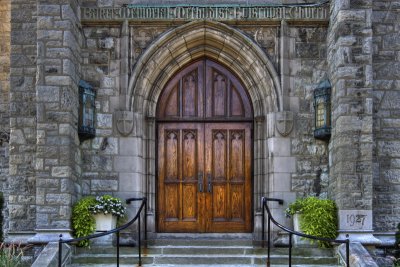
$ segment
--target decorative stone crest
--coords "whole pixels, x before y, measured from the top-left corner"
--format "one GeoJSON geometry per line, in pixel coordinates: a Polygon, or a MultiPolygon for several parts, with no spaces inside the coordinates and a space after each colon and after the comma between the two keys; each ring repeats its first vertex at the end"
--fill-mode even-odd
{"type": "Polygon", "coordinates": [[[287,111],[282,111],[284,112],[280,112],[276,113],[275,117],[276,123],[276,128],[279,133],[283,136],[285,137],[289,135],[291,132],[293,128],[294,123],[293,120],[293,112],[287,111]]]}
{"type": "Polygon", "coordinates": [[[133,127],[133,112],[129,111],[117,111],[115,112],[116,122],[116,127],[118,131],[121,135],[125,136],[129,135],[132,131],[133,127]]]}

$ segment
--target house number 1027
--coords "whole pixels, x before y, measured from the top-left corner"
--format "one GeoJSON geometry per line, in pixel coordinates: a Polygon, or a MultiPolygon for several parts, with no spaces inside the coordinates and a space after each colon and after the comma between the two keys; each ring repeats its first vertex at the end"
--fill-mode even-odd
{"type": "Polygon", "coordinates": [[[355,214],[348,214],[347,217],[347,222],[350,226],[359,225],[364,226],[364,222],[365,222],[366,215],[362,215],[358,214],[354,215],[355,214]]]}

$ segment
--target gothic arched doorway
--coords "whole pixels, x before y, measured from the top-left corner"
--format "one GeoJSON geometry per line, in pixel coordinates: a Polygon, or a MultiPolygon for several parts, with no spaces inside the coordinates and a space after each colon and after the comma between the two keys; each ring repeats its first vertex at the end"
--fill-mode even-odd
{"type": "Polygon", "coordinates": [[[211,60],[205,59],[195,62],[180,70],[166,85],[159,99],[157,107],[158,143],[158,158],[157,213],[158,231],[163,232],[250,232],[252,227],[252,129],[253,113],[249,98],[239,79],[223,66],[211,60]]]}

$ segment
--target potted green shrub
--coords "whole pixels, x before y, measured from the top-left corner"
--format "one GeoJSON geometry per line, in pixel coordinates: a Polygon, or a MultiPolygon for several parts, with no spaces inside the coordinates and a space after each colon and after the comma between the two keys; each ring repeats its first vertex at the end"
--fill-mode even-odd
{"type": "MultiPolygon", "coordinates": [[[[290,204],[286,210],[286,214],[289,216],[298,217],[298,225],[300,231],[306,234],[326,238],[335,239],[337,235],[337,209],[334,201],[327,199],[321,199],[314,197],[306,197],[308,198],[298,199],[294,202],[290,204]]],[[[321,241],[317,241],[318,247],[328,247],[331,245],[327,242],[321,241]]],[[[315,240],[310,240],[311,244],[315,243],[315,240]]]]}
{"type": "MultiPolygon", "coordinates": [[[[73,206],[72,217],[72,222],[73,234],[76,238],[87,236],[94,233],[97,230],[105,231],[100,225],[96,229],[96,222],[95,215],[102,214],[110,214],[111,219],[112,221],[113,214],[115,219],[122,218],[124,217],[126,208],[122,205],[122,201],[118,198],[113,197],[108,195],[104,195],[96,198],[92,196],[85,197],[80,200],[73,206]]],[[[89,246],[90,243],[89,240],[83,240],[78,243],[78,246],[89,246]]],[[[111,230],[112,228],[106,228],[111,230]]]]}
{"type": "Polygon", "coordinates": [[[117,219],[125,216],[125,208],[122,203],[122,202],[119,198],[113,197],[109,195],[102,196],[96,197],[96,204],[89,207],[90,212],[92,213],[95,219],[96,223],[96,231],[108,231],[116,227],[117,219]]]}

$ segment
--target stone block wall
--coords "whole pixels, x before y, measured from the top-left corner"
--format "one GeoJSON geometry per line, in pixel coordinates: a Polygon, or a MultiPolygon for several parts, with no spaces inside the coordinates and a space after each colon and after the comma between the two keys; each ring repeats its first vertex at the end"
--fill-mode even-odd
{"type": "Polygon", "coordinates": [[[330,150],[331,181],[329,189],[338,206],[339,226],[340,238],[344,238],[345,234],[349,234],[351,240],[361,242],[365,244],[377,244],[381,243],[372,234],[374,230],[373,225],[373,201],[374,197],[373,179],[374,173],[373,168],[375,154],[374,150],[373,113],[374,108],[373,99],[374,84],[373,59],[372,5],[374,1],[369,0],[363,1],[334,1],[331,5],[331,18],[328,39],[328,52],[329,74],[332,84],[332,136],[329,148],[330,150]],[[357,221],[353,218],[362,218],[357,221]]]}
{"type": "Polygon", "coordinates": [[[296,173],[292,175],[291,190],[296,193],[297,197],[302,197],[310,195],[315,195],[323,197],[327,197],[327,189],[329,177],[328,172],[328,151],[327,142],[315,139],[313,134],[314,130],[314,119],[313,94],[314,90],[322,80],[326,78],[327,67],[326,56],[327,47],[326,43],[327,29],[327,25],[308,27],[300,26],[291,26],[288,30],[288,39],[290,40],[289,51],[289,71],[287,79],[289,79],[289,109],[295,113],[294,117],[295,127],[294,134],[291,135],[291,154],[296,157],[296,173]]]}
{"type": "MultiPolygon", "coordinates": [[[[10,218],[9,233],[21,231],[32,232],[42,229],[70,229],[71,205],[83,195],[108,193],[125,198],[139,196],[146,192],[154,200],[155,166],[155,136],[147,136],[155,133],[154,117],[149,114],[134,114],[133,130],[124,137],[116,128],[116,112],[126,108],[127,77],[139,59],[155,39],[180,24],[125,25],[128,29],[125,33],[121,24],[88,24],[81,27],[79,19],[79,1],[71,0],[12,1],[0,0],[0,128],[11,133],[9,144],[5,142],[0,146],[0,184],[4,189],[8,203],[5,217],[10,218]],[[78,83],[81,78],[92,84],[96,91],[96,135],[94,139],[80,142],[77,133],[78,109],[78,83]]],[[[374,229],[381,231],[392,230],[400,219],[400,181],[399,102],[400,70],[399,0],[360,1],[341,0],[331,2],[331,23],[311,25],[268,23],[231,25],[253,40],[266,54],[280,75],[284,110],[294,112],[294,130],[286,137],[278,134],[273,124],[275,112],[256,118],[255,125],[265,125],[266,133],[258,134],[268,139],[255,140],[255,146],[263,146],[259,156],[264,164],[261,182],[256,185],[258,192],[274,192],[276,197],[294,198],[309,195],[329,195],[336,199],[340,210],[345,211],[373,211],[374,229]],[[313,137],[314,123],[313,92],[319,82],[327,77],[332,84],[332,115],[333,131],[330,145],[313,137]]],[[[84,0],[83,6],[110,6],[144,1],[84,0]]],[[[141,96],[136,96],[136,104],[143,105],[141,96]]],[[[155,203],[150,203],[150,209],[155,208],[155,203]]],[[[207,0],[208,4],[221,2],[207,0]]]]}
{"type": "Polygon", "coordinates": [[[376,231],[395,231],[397,225],[400,221],[400,135],[400,27],[399,23],[400,19],[400,1],[384,1],[374,0],[372,8],[373,53],[374,89],[374,135],[376,142],[376,157],[374,161],[374,227],[376,231]]]}
{"type": "Polygon", "coordinates": [[[82,77],[95,87],[97,93],[96,102],[96,137],[92,140],[88,140],[82,143],[82,172],[83,194],[88,195],[111,194],[122,198],[139,197],[144,195],[145,181],[143,150],[144,135],[143,122],[136,118],[131,133],[123,137],[116,128],[117,119],[115,112],[121,109],[125,100],[124,95],[124,87],[122,80],[123,64],[129,63],[128,71],[132,68],[138,58],[150,43],[161,30],[154,27],[145,27],[139,30],[134,27],[129,28],[130,35],[128,39],[122,40],[122,25],[108,27],[98,26],[84,26],[85,47],[82,51],[83,58],[82,77]],[[125,55],[130,59],[125,61],[121,59],[125,55]]]}
{"type": "Polygon", "coordinates": [[[63,0],[56,3],[52,1],[41,1],[37,7],[37,57],[36,80],[37,136],[37,150],[35,163],[36,177],[36,227],[38,234],[56,229],[68,232],[70,228],[71,208],[73,203],[78,199],[81,192],[81,157],[77,130],[79,99],[78,86],[80,75],[82,36],[79,19],[79,3],[74,0],[63,0]]]}
{"type": "Polygon", "coordinates": [[[120,67],[120,42],[121,26],[113,27],[84,27],[84,47],[82,50],[83,61],[82,70],[82,78],[94,86],[97,94],[96,99],[96,137],[92,140],[87,140],[82,143],[82,172],[83,194],[113,194],[119,190],[118,174],[115,170],[114,165],[114,158],[119,152],[119,139],[114,135],[113,126],[113,111],[118,106],[120,67]]]}
{"type": "Polygon", "coordinates": [[[10,75],[10,148],[9,153],[10,157],[9,172],[5,190],[9,197],[5,200],[8,204],[5,217],[9,219],[9,224],[5,226],[11,232],[28,231],[33,231],[35,227],[36,215],[36,209],[35,205],[36,199],[35,154],[36,152],[36,107],[35,103],[36,95],[36,63],[37,57],[36,20],[37,12],[35,0],[28,0],[26,1],[16,1],[11,3],[11,44],[10,75]]]}

